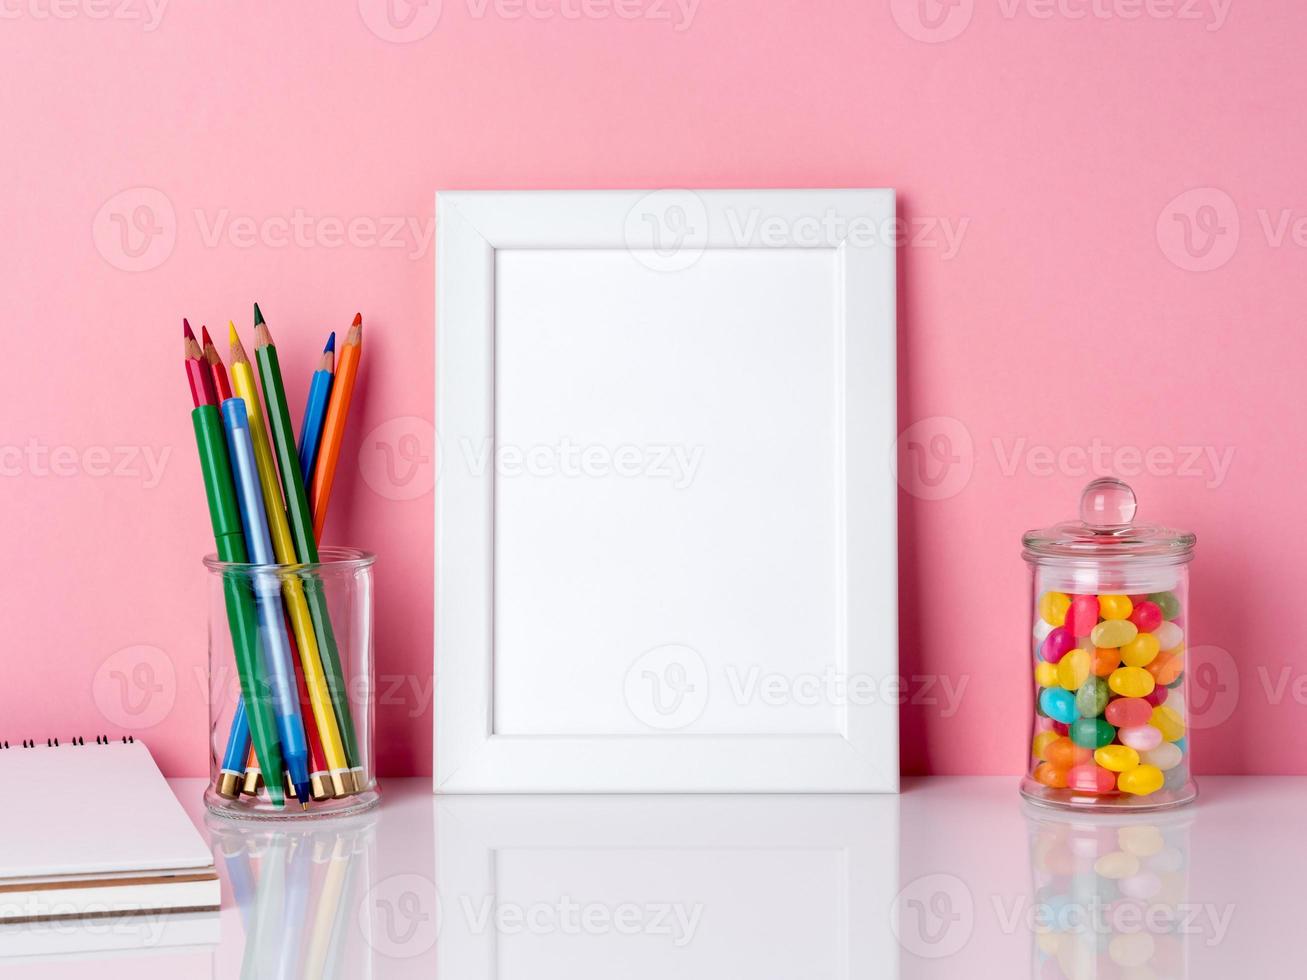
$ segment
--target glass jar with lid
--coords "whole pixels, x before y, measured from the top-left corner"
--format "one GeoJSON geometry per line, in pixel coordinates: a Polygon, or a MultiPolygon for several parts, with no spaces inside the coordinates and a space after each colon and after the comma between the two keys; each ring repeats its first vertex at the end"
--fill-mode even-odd
{"type": "Polygon", "coordinates": [[[1136,522],[1136,494],[1122,481],[1108,477],[1090,482],[1081,494],[1080,519],[1025,533],[1023,556],[1032,570],[1030,658],[1034,704],[1029,762],[1020,792],[1035,803],[1078,809],[1153,810],[1185,804],[1197,796],[1190,760],[1185,655],[1189,618],[1188,570],[1196,539],[1192,533],[1136,522]]]}

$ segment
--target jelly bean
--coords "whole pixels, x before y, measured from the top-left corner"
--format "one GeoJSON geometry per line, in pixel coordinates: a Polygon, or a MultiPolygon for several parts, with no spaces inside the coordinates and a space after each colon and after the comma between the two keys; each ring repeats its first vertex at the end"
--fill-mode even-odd
{"type": "Polygon", "coordinates": [[[1103,595],[1098,598],[1099,611],[1103,620],[1126,620],[1131,614],[1133,604],[1129,597],[1124,595],[1103,595]]]}
{"type": "Polygon", "coordinates": [[[1045,688],[1054,686],[1058,681],[1058,667],[1050,663],[1041,661],[1036,665],[1034,675],[1037,685],[1045,688]]]}
{"type": "Polygon", "coordinates": [[[1169,686],[1178,678],[1184,667],[1183,651],[1171,650],[1157,654],[1159,655],[1145,666],[1157,683],[1163,686],[1169,686]]]}
{"type": "Polygon", "coordinates": [[[1065,788],[1067,784],[1067,770],[1059,769],[1047,762],[1041,762],[1034,770],[1033,777],[1036,781],[1050,788],[1065,788]]]}
{"type": "Polygon", "coordinates": [[[1138,633],[1134,639],[1123,645],[1120,649],[1122,661],[1125,665],[1133,667],[1145,667],[1157,657],[1160,650],[1159,644],[1155,636],[1149,633],[1138,633]]]}
{"type": "Polygon", "coordinates": [[[1075,648],[1075,639],[1068,630],[1063,627],[1057,627],[1046,637],[1041,648],[1041,655],[1044,660],[1050,663],[1057,663],[1066,653],[1075,648]]]}
{"type": "Polygon", "coordinates": [[[1091,632],[1090,636],[1096,647],[1107,647],[1118,648],[1134,639],[1138,632],[1137,627],[1127,620],[1108,620],[1096,625],[1091,632]]]}
{"type": "Polygon", "coordinates": [[[1151,794],[1162,788],[1165,778],[1162,771],[1156,767],[1148,764],[1141,764],[1123,773],[1118,778],[1118,788],[1122,791],[1134,795],[1143,796],[1151,794]]]}
{"type": "Polygon", "coordinates": [[[1166,686],[1156,685],[1153,690],[1143,697],[1153,708],[1160,705],[1168,699],[1169,690],[1166,686]]]}
{"type": "Polygon", "coordinates": [[[1139,755],[1134,749],[1124,745],[1109,745],[1098,747],[1094,754],[1095,762],[1100,766],[1111,771],[1121,773],[1134,768],[1139,765],[1139,755]]]}
{"type": "Polygon", "coordinates": [[[1180,790],[1185,787],[1188,782],[1188,774],[1187,767],[1181,766],[1166,772],[1165,775],[1165,788],[1169,790],[1176,791],[1180,790]]]}
{"type": "Polygon", "coordinates": [[[1144,668],[1124,666],[1112,672],[1108,679],[1109,686],[1113,692],[1126,698],[1146,697],[1156,686],[1155,679],[1144,668]]]}
{"type": "Polygon", "coordinates": [[[1097,677],[1105,678],[1121,665],[1120,652],[1113,648],[1096,648],[1093,653],[1094,659],[1093,672],[1097,677]]]}
{"type": "Polygon", "coordinates": [[[1179,688],[1183,683],[1184,675],[1183,670],[1177,675],[1176,679],[1169,684],[1164,686],[1171,689],[1179,688]]]}
{"type": "Polygon", "coordinates": [[[1174,623],[1167,622],[1161,624],[1152,632],[1158,642],[1160,650],[1171,650],[1179,646],[1184,637],[1184,631],[1174,623]]]}
{"type": "Polygon", "coordinates": [[[1137,627],[1140,632],[1153,632],[1163,621],[1163,616],[1159,607],[1154,603],[1146,601],[1135,604],[1133,611],[1128,618],[1137,627]]]}
{"type": "Polygon", "coordinates": [[[1139,752],[1151,750],[1162,744],[1163,740],[1161,731],[1150,724],[1136,726],[1119,729],[1118,736],[1123,746],[1127,746],[1139,752]]]}
{"type": "Polygon", "coordinates": [[[1088,748],[1097,748],[1108,745],[1112,742],[1116,734],[1116,729],[1102,718],[1080,718],[1070,724],[1070,738],[1076,745],[1088,748]]]}
{"type": "Polygon", "coordinates": [[[1112,792],[1115,787],[1116,775],[1092,763],[1084,763],[1071,768],[1068,773],[1068,786],[1072,789],[1085,792],[1104,793],[1112,792]]]}
{"type": "Polygon", "coordinates": [[[1151,933],[1142,931],[1123,932],[1112,937],[1108,947],[1108,954],[1113,963],[1125,969],[1132,969],[1146,966],[1153,957],[1155,952],[1156,941],[1151,933]]]}
{"type": "Polygon", "coordinates": [[[1148,702],[1141,698],[1119,698],[1110,702],[1106,709],[1105,716],[1110,723],[1118,727],[1134,727],[1147,724],[1151,717],[1152,707],[1148,702]]]}
{"type": "Polygon", "coordinates": [[[1171,591],[1148,594],[1147,600],[1158,606],[1165,619],[1172,620],[1180,614],[1180,605],[1178,599],[1171,591]]]}
{"type": "Polygon", "coordinates": [[[1183,752],[1187,751],[1187,737],[1183,737],[1176,740],[1173,744],[1183,752]]]}
{"type": "Polygon", "coordinates": [[[1172,706],[1164,705],[1155,708],[1151,716],[1150,724],[1157,729],[1167,742],[1174,742],[1185,736],[1185,726],[1183,718],[1172,706]]]}
{"type": "Polygon", "coordinates": [[[1086,681],[1090,675],[1092,666],[1092,655],[1086,651],[1078,649],[1070,650],[1057,664],[1056,668],[1058,683],[1066,690],[1074,692],[1078,690],[1086,681]]]}
{"type": "Polygon", "coordinates": [[[1076,691],[1076,706],[1082,717],[1087,718],[1092,718],[1102,714],[1110,699],[1110,691],[1105,680],[1098,677],[1091,677],[1076,691]]]}
{"type": "Polygon", "coordinates": [[[1183,760],[1183,751],[1174,743],[1164,742],[1155,748],[1141,753],[1142,763],[1153,766],[1162,771],[1169,771],[1180,765],[1183,760]]]}
{"type": "Polygon", "coordinates": [[[1174,710],[1183,722],[1187,717],[1187,705],[1183,691],[1177,690],[1168,696],[1166,703],[1168,709],[1174,710]]]}
{"type": "Polygon", "coordinates": [[[1079,717],[1075,704],[1074,696],[1067,690],[1060,688],[1049,688],[1042,691],[1039,698],[1039,702],[1047,715],[1057,721],[1068,724],[1074,721],[1079,717]]]}
{"type": "Polygon", "coordinates": [[[1146,860],[1146,866],[1151,870],[1160,874],[1171,873],[1179,871],[1185,866],[1184,852],[1177,848],[1169,847],[1161,850],[1146,860]]]}
{"type": "Polygon", "coordinates": [[[1142,871],[1138,874],[1121,880],[1119,887],[1123,895],[1135,899],[1146,900],[1154,896],[1161,890],[1162,884],[1160,877],[1156,874],[1148,871],[1142,871]]]}
{"type": "Polygon", "coordinates": [[[1051,719],[1044,715],[1037,713],[1035,719],[1035,727],[1036,733],[1044,731],[1053,731],[1053,723],[1051,719]]]}
{"type": "Polygon", "coordinates": [[[1035,735],[1032,744],[1032,753],[1035,758],[1046,759],[1045,752],[1049,744],[1055,741],[1060,737],[1055,732],[1049,731],[1043,731],[1035,735]]]}
{"type": "Polygon", "coordinates": [[[1045,746],[1042,758],[1057,768],[1065,770],[1087,763],[1092,759],[1092,752],[1088,749],[1077,746],[1069,737],[1061,736],[1045,746]]]}
{"type": "Polygon", "coordinates": [[[1069,736],[1069,725],[1070,724],[1054,720],[1053,719],[1051,729],[1060,735],[1065,736],[1069,736]]]}
{"type": "Polygon", "coordinates": [[[1042,642],[1052,630],[1054,626],[1046,622],[1041,618],[1037,618],[1033,630],[1033,635],[1037,645],[1042,644],[1042,642]]]}
{"type": "Polygon", "coordinates": [[[1124,826],[1117,830],[1117,840],[1119,848],[1142,858],[1147,858],[1162,851],[1165,846],[1165,840],[1157,826],[1145,824],[1124,826]]]}
{"type": "Polygon", "coordinates": [[[1070,597],[1063,593],[1050,591],[1043,594],[1038,601],[1038,609],[1040,617],[1051,626],[1059,627],[1063,625],[1071,602],[1070,597]]]}
{"type": "Polygon", "coordinates": [[[1065,618],[1064,626],[1076,637],[1087,637],[1098,622],[1099,616],[1099,601],[1095,596],[1076,596],[1071,602],[1065,618]]]}
{"type": "Polygon", "coordinates": [[[1104,878],[1119,880],[1127,878],[1139,873],[1140,869],[1140,860],[1136,855],[1123,851],[1114,851],[1100,857],[1094,864],[1094,872],[1104,878]]]}

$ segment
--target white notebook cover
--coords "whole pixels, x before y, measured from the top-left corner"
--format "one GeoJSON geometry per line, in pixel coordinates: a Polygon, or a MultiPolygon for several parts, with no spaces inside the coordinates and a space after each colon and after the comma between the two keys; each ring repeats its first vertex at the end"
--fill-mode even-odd
{"type": "Polygon", "coordinates": [[[78,914],[108,914],[136,909],[208,908],[218,906],[218,883],[210,849],[182,808],[142,742],[72,745],[0,748],[0,783],[9,791],[0,812],[0,920],[78,914]],[[65,911],[40,912],[47,906],[65,911]]]}

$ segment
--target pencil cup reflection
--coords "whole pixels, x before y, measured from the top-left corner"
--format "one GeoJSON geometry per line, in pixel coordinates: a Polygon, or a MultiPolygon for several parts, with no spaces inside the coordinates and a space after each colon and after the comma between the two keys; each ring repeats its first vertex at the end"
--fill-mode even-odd
{"type": "Polygon", "coordinates": [[[1136,975],[1179,980],[1188,977],[1189,956],[1195,936],[1201,936],[1221,920],[1221,910],[1189,901],[1189,832],[1193,817],[1183,814],[1139,816],[1062,815],[1027,805],[1033,897],[1031,920],[1033,939],[1031,976],[1043,980],[1073,980],[1136,975]]]}

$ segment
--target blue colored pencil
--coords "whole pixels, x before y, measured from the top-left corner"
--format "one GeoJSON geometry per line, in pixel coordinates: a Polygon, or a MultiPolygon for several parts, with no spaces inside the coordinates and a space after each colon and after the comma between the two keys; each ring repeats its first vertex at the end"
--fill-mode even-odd
{"type": "MultiPolygon", "coordinates": [[[[276,571],[255,575],[255,591],[260,623],[260,635],[265,652],[274,708],[284,756],[297,797],[306,810],[311,796],[308,767],[308,746],[293,669],[281,598],[281,584],[276,571]]],[[[275,565],[245,403],[241,398],[232,397],[222,402],[222,412],[248,550],[252,564],[275,565]]],[[[280,773],[264,773],[265,785],[280,777],[280,773]]]]}
{"type": "Polygon", "coordinates": [[[334,359],[335,337],[334,331],[329,336],[317,368],[312,376],[297,449],[301,465],[301,472],[307,480],[313,472],[321,442],[322,431],[334,377],[334,359]]]}
{"type": "Polygon", "coordinates": [[[232,773],[235,777],[235,792],[232,797],[239,794],[239,789],[246,773],[246,764],[251,744],[251,735],[243,697],[238,697],[236,709],[232,721],[223,760],[220,769],[221,773],[232,773]]]}

